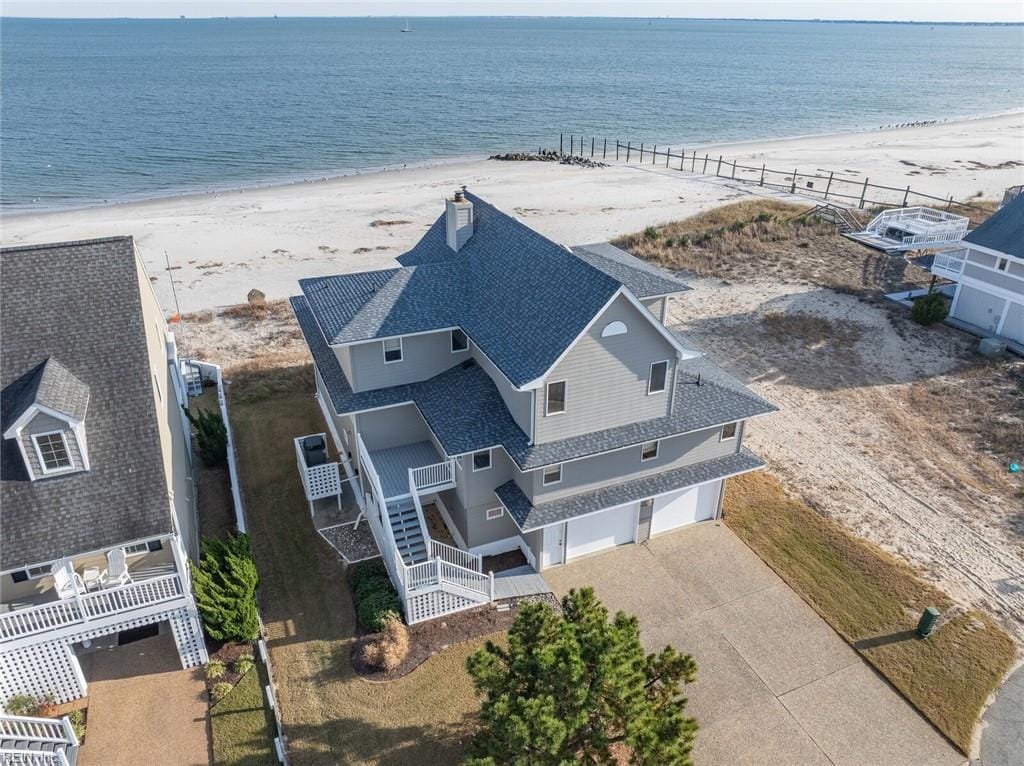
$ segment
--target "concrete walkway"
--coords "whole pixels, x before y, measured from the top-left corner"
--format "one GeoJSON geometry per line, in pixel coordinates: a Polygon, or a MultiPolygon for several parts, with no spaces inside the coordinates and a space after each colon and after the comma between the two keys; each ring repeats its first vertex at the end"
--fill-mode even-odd
{"type": "Polygon", "coordinates": [[[1024,762],[1024,665],[1011,674],[997,694],[995,701],[983,715],[983,728],[980,740],[980,756],[977,762],[980,766],[1018,766],[1024,762]]]}
{"type": "Polygon", "coordinates": [[[620,609],[638,615],[643,643],[651,652],[668,644],[695,656],[699,669],[696,683],[686,688],[690,712],[700,721],[693,761],[708,765],[851,766],[953,766],[966,760],[869,666],[800,598],[724,525],[710,522],[654,538],[645,545],[628,545],[543,572],[558,597],[570,589],[590,585],[613,612],[620,609]]]}
{"type": "Polygon", "coordinates": [[[80,752],[78,766],[209,766],[211,761],[204,684],[199,670],[182,670],[173,638],[169,633],[85,656],[82,663],[89,685],[87,730],[85,743],[80,752]]]}

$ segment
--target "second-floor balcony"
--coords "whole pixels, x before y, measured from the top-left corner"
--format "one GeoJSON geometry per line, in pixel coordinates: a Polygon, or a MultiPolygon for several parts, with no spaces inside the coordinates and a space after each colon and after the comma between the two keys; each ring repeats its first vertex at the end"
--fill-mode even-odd
{"type": "Polygon", "coordinates": [[[936,275],[950,279],[957,280],[960,275],[963,271],[968,252],[967,248],[959,248],[959,249],[936,253],[934,256],[932,264],[932,270],[936,275]]]}
{"type": "Polygon", "coordinates": [[[386,501],[409,496],[414,488],[421,494],[454,488],[456,480],[453,460],[446,460],[438,453],[431,441],[421,441],[414,443],[382,449],[369,451],[369,457],[378,474],[386,501]]]}
{"type": "Polygon", "coordinates": [[[99,554],[54,562],[50,573],[18,584],[4,578],[4,592],[0,593],[0,647],[48,632],[82,629],[120,615],[163,606],[188,598],[189,589],[181,574],[184,569],[184,558],[173,539],[165,539],[160,550],[147,550],[142,553],[114,554],[99,554]]]}

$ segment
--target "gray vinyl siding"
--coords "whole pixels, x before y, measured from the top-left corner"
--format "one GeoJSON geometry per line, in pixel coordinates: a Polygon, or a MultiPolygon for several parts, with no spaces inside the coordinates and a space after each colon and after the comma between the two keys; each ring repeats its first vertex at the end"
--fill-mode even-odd
{"type": "MultiPolygon", "coordinates": [[[[60,431],[63,435],[74,470],[84,470],[84,463],[75,434],[66,422],[44,413],[39,413],[26,424],[22,432],[22,442],[32,473],[37,479],[46,476],[58,475],[56,471],[50,474],[44,474],[35,447],[32,435],[56,431],[60,431]]],[[[73,469],[63,469],[69,472],[73,469]]]]}
{"type": "Polygon", "coordinates": [[[1024,263],[1011,260],[1008,266],[1008,273],[1018,277],[1024,280],[1024,263]]]}
{"type": "Polygon", "coordinates": [[[318,369],[314,365],[316,385],[319,397],[327,405],[326,409],[330,415],[333,425],[339,436],[343,441],[339,448],[348,448],[350,460],[354,455],[356,449],[355,434],[355,421],[354,416],[346,415],[340,416],[335,413],[330,398],[318,369]]]}
{"type": "Polygon", "coordinates": [[[529,436],[531,432],[532,396],[530,392],[514,390],[508,380],[475,344],[471,342],[470,347],[472,356],[493,381],[509,412],[519,427],[529,436]]]}
{"type": "Polygon", "coordinates": [[[968,264],[976,264],[993,268],[996,266],[997,259],[994,255],[976,250],[972,248],[968,248],[968,253],[966,260],[968,264]]]}
{"type": "Polygon", "coordinates": [[[670,470],[722,456],[738,451],[742,442],[743,428],[741,424],[734,439],[722,441],[720,427],[660,440],[658,458],[642,462],[640,445],[562,464],[562,482],[545,487],[542,482],[543,468],[530,473],[533,487],[532,495],[528,494],[535,502],[549,501],[652,474],[670,470]]]}
{"type": "Polygon", "coordinates": [[[495,488],[512,478],[517,469],[502,449],[496,448],[491,451],[491,469],[473,472],[472,467],[472,457],[468,455],[457,458],[458,464],[455,493],[461,506],[460,513],[464,518],[457,525],[468,547],[473,548],[520,534],[518,528],[506,511],[497,519],[487,520],[486,515],[487,509],[502,507],[494,492],[495,488]]]}
{"type": "Polygon", "coordinates": [[[988,332],[994,332],[997,326],[1006,302],[1005,299],[992,295],[982,290],[961,284],[954,314],[956,318],[974,325],[988,332]]]}
{"type": "Polygon", "coordinates": [[[1004,272],[982,268],[969,263],[964,268],[963,275],[970,278],[995,286],[1009,292],[1024,296],[1024,280],[1004,272]]]}
{"type": "Polygon", "coordinates": [[[1011,302],[1007,312],[1003,327],[1000,334],[1005,337],[1019,342],[1024,343],[1024,303],[1011,302]]]}
{"type": "Polygon", "coordinates": [[[409,404],[356,414],[356,426],[368,450],[373,451],[429,440],[433,441],[430,431],[416,407],[409,404]]]}
{"type": "Polygon", "coordinates": [[[542,443],[668,415],[676,358],[675,348],[651,324],[649,318],[621,295],[605,311],[545,378],[545,384],[562,380],[567,382],[566,411],[556,415],[545,415],[546,385],[537,390],[535,443],[542,443]],[[669,360],[666,391],[648,396],[648,379],[651,363],[669,360]],[[629,330],[626,334],[603,338],[600,333],[612,321],[623,321],[629,330]]]}
{"type": "Polygon", "coordinates": [[[646,299],[641,301],[644,306],[651,312],[658,321],[664,324],[665,316],[665,307],[667,299],[663,297],[662,298],[646,299]]]}
{"type": "Polygon", "coordinates": [[[537,529],[521,535],[522,539],[533,555],[535,563],[535,567],[539,568],[541,560],[541,556],[543,539],[543,529],[537,529]]]}
{"type": "Polygon", "coordinates": [[[359,390],[357,387],[357,383],[352,363],[351,348],[346,346],[333,349],[336,357],[348,382],[353,391],[359,390]]]}
{"type": "Polygon", "coordinates": [[[354,381],[349,378],[354,391],[364,391],[404,384],[428,379],[467,359],[471,353],[467,351],[451,353],[450,331],[445,331],[402,337],[403,358],[400,362],[385,363],[383,353],[383,341],[375,341],[349,346],[354,381]]]}

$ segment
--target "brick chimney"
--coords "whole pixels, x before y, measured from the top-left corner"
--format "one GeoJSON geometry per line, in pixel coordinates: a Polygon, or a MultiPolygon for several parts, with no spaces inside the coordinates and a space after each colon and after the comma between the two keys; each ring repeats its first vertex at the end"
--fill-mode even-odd
{"type": "Polygon", "coordinates": [[[473,205],[465,196],[463,186],[462,190],[456,191],[452,199],[446,199],[446,225],[447,243],[455,252],[459,251],[472,235],[474,230],[473,205]]]}

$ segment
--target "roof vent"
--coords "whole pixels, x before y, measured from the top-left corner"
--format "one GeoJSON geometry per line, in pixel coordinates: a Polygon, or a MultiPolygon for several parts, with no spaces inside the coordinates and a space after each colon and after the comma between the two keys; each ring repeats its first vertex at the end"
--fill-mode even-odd
{"type": "Polygon", "coordinates": [[[447,244],[457,253],[473,234],[474,228],[473,203],[466,199],[464,186],[461,190],[457,190],[452,199],[446,200],[446,232],[447,244]]]}

